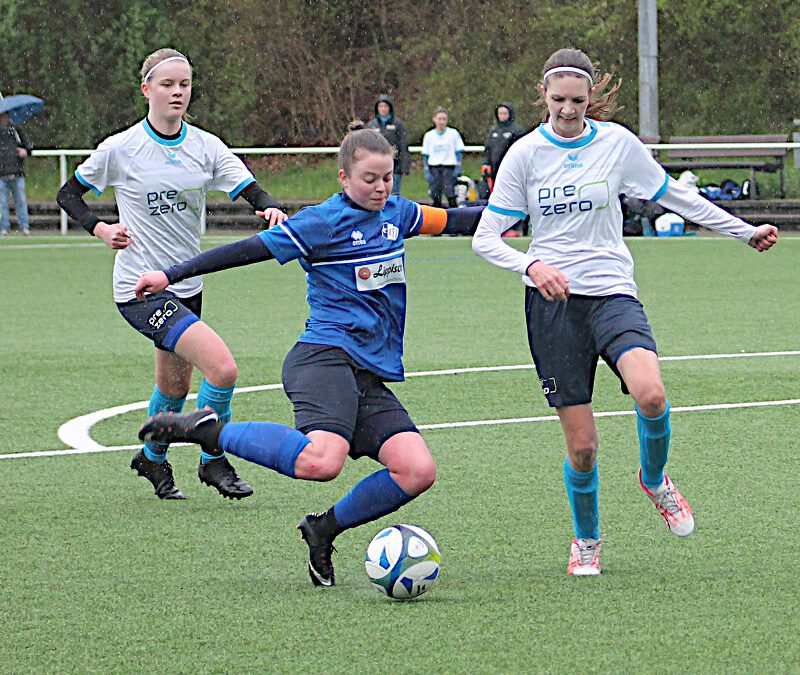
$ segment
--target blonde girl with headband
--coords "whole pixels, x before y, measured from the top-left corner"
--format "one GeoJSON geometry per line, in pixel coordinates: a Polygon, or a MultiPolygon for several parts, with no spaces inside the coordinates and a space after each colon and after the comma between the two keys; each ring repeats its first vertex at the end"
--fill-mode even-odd
{"type": "Polygon", "coordinates": [[[616,109],[615,98],[619,82],[606,91],[612,76],[599,74],[586,54],[576,49],[560,49],[545,62],[538,90],[546,112],[545,122],[510,148],[500,168],[495,185],[473,240],[473,251],[499,267],[521,274],[526,287],[525,308],[530,349],[545,396],[558,413],[567,445],[564,478],[575,530],[566,572],[575,576],[600,575],[599,475],[597,465],[598,437],[591,404],[597,361],[602,356],[635,402],[640,461],[639,484],[673,534],[684,537],[692,533],[695,522],[690,505],[664,471],[670,444],[670,408],[660,373],[655,340],[637,294],[632,256],[623,241],[619,193],[654,201],[692,221],[765,252],[777,242],[777,229],[771,225],[753,226],[720,209],[670,177],[632,132],[607,120],[616,109]],[[500,236],[505,230],[529,215],[533,239],[526,253],[509,247],[500,236]]]}
{"type": "MultiPolygon", "coordinates": [[[[229,419],[238,366],[222,338],[201,319],[203,285],[200,278],[175,284],[141,301],[133,290],[140,275],[150,268],[174,264],[200,252],[200,220],[207,190],[223,190],[234,200],[242,196],[271,226],[286,219],[275,200],[258,185],[249,170],[215,135],[185,122],[192,91],[192,67],[187,57],[173,49],[160,49],[147,57],[142,66],[141,92],[148,102],[147,116],[129,128],[104,140],[59,191],[57,201],[72,219],[116,252],[113,275],[113,298],[125,321],[155,344],[155,386],[150,400],[149,413],[182,410],[190,387],[193,368],[198,368],[204,376],[196,399],[199,407],[211,406],[223,419],[229,419]],[[102,222],[91,210],[82,197],[89,189],[100,195],[106,187],[113,187],[119,214],[118,222],[102,222]]],[[[184,499],[184,495],[175,485],[172,468],[167,459],[167,444],[149,442],[132,457],[131,468],[150,481],[160,499],[184,499]]],[[[240,478],[222,452],[201,453],[198,474],[201,482],[213,486],[225,497],[239,499],[252,495],[252,488],[240,478]]]]}

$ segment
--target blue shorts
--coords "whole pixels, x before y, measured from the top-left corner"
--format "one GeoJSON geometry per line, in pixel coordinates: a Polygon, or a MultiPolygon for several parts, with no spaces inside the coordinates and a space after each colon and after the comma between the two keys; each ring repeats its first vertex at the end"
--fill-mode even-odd
{"type": "Polygon", "coordinates": [[[156,348],[166,351],[174,352],[175,345],[188,327],[200,320],[202,305],[202,292],[188,298],[179,298],[169,291],[164,291],[159,293],[146,296],[144,301],[134,300],[124,303],[117,303],[118,309],[127,322],[142,334],[154,342],[156,348]]]}
{"type": "Polygon", "coordinates": [[[564,302],[547,302],[535,288],[526,287],[526,314],[530,349],[543,390],[550,406],[555,408],[591,403],[598,356],[602,357],[620,381],[623,393],[629,393],[616,366],[617,361],[626,351],[638,347],[657,353],[657,347],[641,303],[634,297],[625,295],[591,296],[572,295],[564,302]]]}
{"type": "Polygon", "coordinates": [[[351,445],[349,455],[355,459],[366,456],[376,460],[384,442],[399,432],[419,432],[406,410],[394,394],[378,376],[360,366],[349,354],[339,347],[299,342],[291,350],[284,361],[282,379],[285,392],[293,404],[296,428],[304,433],[316,430],[333,432],[345,438],[351,445]]]}

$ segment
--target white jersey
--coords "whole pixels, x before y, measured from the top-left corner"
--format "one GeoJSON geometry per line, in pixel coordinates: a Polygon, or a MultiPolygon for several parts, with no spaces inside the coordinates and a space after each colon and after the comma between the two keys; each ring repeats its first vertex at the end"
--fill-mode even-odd
{"type": "Polygon", "coordinates": [[[435,129],[430,130],[423,136],[422,154],[427,156],[429,166],[454,166],[458,164],[458,158],[456,153],[463,152],[465,147],[460,133],[454,128],[446,127],[444,131],[440,133],[435,129]]]}
{"type": "MultiPolygon", "coordinates": [[[[157,135],[146,119],[132,127],[103,141],[87,160],[76,169],[75,175],[78,181],[99,195],[108,186],[113,187],[119,212],[119,222],[127,227],[133,241],[128,247],[117,252],[113,271],[113,293],[115,302],[126,302],[135,298],[134,287],[142,272],[160,270],[189,259],[200,253],[200,217],[207,190],[223,190],[234,200],[255,179],[243,163],[214,135],[183,122],[178,139],[168,140],[157,135]]],[[[183,299],[202,291],[202,277],[196,277],[171,285],[168,289],[183,299]]]]}
{"type": "Polygon", "coordinates": [[[535,259],[556,266],[569,280],[570,293],[592,296],[623,294],[636,297],[637,289],[633,277],[633,259],[623,240],[620,194],[657,201],[695,222],[748,242],[755,228],[722,210],[671,179],[634,134],[618,124],[588,120],[584,132],[578,137],[568,139],[557,135],[547,122],[512,145],[501,164],[489,203],[473,240],[473,250],[495,264],[521,273],[526,284],[534,285],[525,272],[535,259]],[[522,253],[501,242],[501,232],[529,214],[533,239],[527,253],[522,253]]]}

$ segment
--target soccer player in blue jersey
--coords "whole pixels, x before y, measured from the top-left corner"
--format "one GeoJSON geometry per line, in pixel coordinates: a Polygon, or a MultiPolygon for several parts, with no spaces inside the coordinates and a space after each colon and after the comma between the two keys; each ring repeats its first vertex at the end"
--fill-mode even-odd
{"type": "Polygon", "coordinates": [[[686,537],[694,530],[694,518],[688,503],[664,472],[670,443],[670,410],[660,372],[654,338],[637,295],[632,258],[623,240],[619,193],[656,201],[693,222],[735,238],[763,252],[777,242],[777,229],[771,225],[753,226],[725,212],[668,176],[634,135],[622,126],[604,121],[614,110],[617,85],[603,94],[611,75],[599,78],[590,59],[580,50],[565,49],[555,52],[544,64],[539,92],[548,112],[547,121],[511,147],[501,165],[490,200],[473,239],[473,250],[497,266],[520,273],[526,285],[526,313],[530,349],[547,400],[557,411],[567,443],[564,477],[575,529],[567,571],[572,576],[600,575],[599,477],[596,461],[598,438],[591,405],[596,365],[601,356],[635,401],[640,455],[640,484],[673,534],[686,537]],[[528,214],[534,238],[526,254],[509,247],[500,236],[528,214]]]}
{"type": "MultiPolygon", "coordinates": [[[[72,218],[116,252],[113,276],[113,297],[123,318],[155,344],[155,384],[149,407],[150,414],[182,410],[190,386],[193,366],[205,375],[198,392],[197,407],[211,406],[224,421],[230,418],[230,404],[237,375],[235,360],[221,337],[201,320],[202,280],[198,278],[173,284],[143,301],[136,298],[134,287],[143,271],[177,263],[200,252],[200,217],[207,190],[226,190],[232,200],[242,196],[272,224],[286,219],[276,203],[255,181],[249,170],[217,137],[184,121],[192,90],[192,69],[186,57],[174,49],[161,49],[148,56],[142,67],[141,91],[149,102],[147,117],[125,131],[105,139],[58,192],[58,203],[72,218]],[[120,222],[106,224],[94,215],[82,197],[90,189],[99,194],[108,186],[114,187],[120,222]]],[[[182,492],[176,487],[165,443],[148,442],[134,455],[130,467],[149,480],[160,499],[184,499],[182,492]]],[[[201,481],[216,488],[225,497],[240,499],[253,493],[249,485],[239,477],[223,453],[216,449],[202,454],[198,473],[201,481]]]]}
{"type": "Polygon", "coordinates": [[[140,297],[195,275],[276,258],[281,264],[297,259],[307,274],[310,315],[304,332],[286,358],[283,369],[284,390],[294,406],[295,428],[264,422],[223,423],[212,410],[182,415],[158,414],[142,427],[139,438],[167,442],[182,440],[199,443],[205,452],[222,450],[294,478],[328,482],[339,474],[347,457],[370,457],[386,467],[365,478],[326,512],[306,515],[298,526],[309,548],[309,574],[315,586],[334,586],[333,541],[338,533],[390,514],[428,489],[435,481],[436,467],[427,445],[403,406],[384,382],[404,380],[402,358],[406,300],[404,240],[420,234],[465,234],[473,231],[483,207],[446,210],[419,205],[391,193],[394,149],[375,129],[354,128],[344,139],[339,152],[341,193],[316,206],[304,209],[278,226],[244,240],[206,252],[184,263],[143,275],[135,288],[140,297]]]}

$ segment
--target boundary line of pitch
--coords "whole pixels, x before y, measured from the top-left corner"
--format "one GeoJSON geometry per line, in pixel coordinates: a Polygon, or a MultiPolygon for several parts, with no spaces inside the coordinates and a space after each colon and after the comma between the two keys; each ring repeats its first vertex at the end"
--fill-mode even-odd
{"type": "MultiPolygon", "coordinates": [[[[94,425],[103,420],[138,409],[147,409],[150,401],[141,401],[96,411],[74,418],[62,424],[58,431],[59,438],[69,449],[6,454],[0,455],[0,460],[110,452],[135,449],[140,445],[104,446],[91,439],[89,432],[94,425]]],[[[480,420],[419,425],[419,430],[428,430],[554,421],[559,418],[555,415],[488,420],[480,420]]],[[[676,413],[744,408],[765,407],[800,404],[800,399],[713,404],[695,406],[673,407],[672,411],[676,413]]],[[[767,352],[693,355],[659,357],[659,361],[678,361],[707,360],[780,356],[799,356],[800,351],[767,352]]],[[[528,370],[533,368],[532,364],[462,368],[406,373],[406,378],[483,372],[494,372],[514,370],[528,370]]],[[[247,393],[283,388],[280,383],[238,388],[235,393],[247,393]]],[[[595,412],[595,418],[632,415],[634,410],[595,412]]],[[[196,399],[196,394],[190,394],[187,399],[196,399]]]]}

